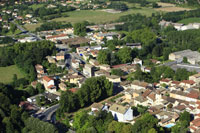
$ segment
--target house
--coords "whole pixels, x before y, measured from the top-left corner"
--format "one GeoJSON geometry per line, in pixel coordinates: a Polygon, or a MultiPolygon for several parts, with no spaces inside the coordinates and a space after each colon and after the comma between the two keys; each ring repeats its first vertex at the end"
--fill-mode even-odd
{"type": "Polygon", "coordinates": [[[25,101],[21,101],[19,105],[19,107],[20,107],[28,111],[33,111],[31,110],[37,111],[38,109],[38,108],[29,102],[25,101]]]}
{"type": "Polygon", "coordinates": [[[99,71],[95,71],[95,76],[104,76],[109,75],[111,74],[107,71],[100,69],[99,71]]]}
{"type": "Polygon", "coordinates": [[[65,52],[63,51],[60,52],[56,54],[56,59],[57,61],[64,60],[65,60],[65,52]]]}
{"type": "Polygon", "coordinates": [[[110,69],[110,65],[105,64],[101,64],[100,66],[99,64],[100,69],[107,71],[110,71],[111,67],[110,69]]]}
{"type": "Polygon", "coordinates": [[[47,56],[46,59],[47,59],[49,63],[56,63],[56,59],[51,56],[47,56]]]}
{"type": "Polygon", "coordinates": [[[131,81],[127,81],[129,80],[121,82],[120,81],[120,86],[125,90],[129,89],[130,87],[131,89],[131,81]]]}
{"type": "Polygon", "coordinates": [[[141,96],[136,97],[134,100],[134,106],[142,105],[143,106],[148,106],[148,102],[147,98],[144,98],[144,97],[140,95],[141,96]]]}
{"type": "Polygon", "coordinates": [[[76,59],[72,59],[71,63],[72,67],[77,69],[78,68],[79,68],[80,61],[76,59]]]}
{"type": "Polygon", "coordinates": [[[36,98],[39,97],[44,96],[41,94],[37,94],[39,95],[32,96],[28,98],[27,97],[27,101],[31,103],[35,103],[36,102],[36,98]]]}
{"type": "Polygon", "coordinates": [[[197,118],[193,120],[190,122],[190,127],[189,128],[190,132],[194,133],[192,132],[198,132],[196,131],[200,129],[200,118],[197,118]]]}
{"type": "Polygon", "coordinates": [[[182,82],[181,80],[180,86],[188,88],[194,87],[196,84],[193,80],[183,80],[182,82]]]}
{"type": "Polygon", "coordinates": [[[186,106],[184,105],[179,105],[173,108],[174,111],[179,113],[183,112],[186,108],[186,106]]]}
{"type": "Polygon", "coordinates": [[[134,80],[131,84],[131,88],[139,90],[140,89],[146,89],[149,84],[146,82],[142,82],[138,80],[134,80]]]}
{"type": "Polygon", "coordinates": [[[32,18],[34,16],[30,14],[26,14],[25,17],[28,18],[32,18]]]}
{"type": "Polygon", "coordinates": [[[36,87],[38,83],[38,81],[33,81],[32,83],[31,81],[31,86],[36,89],[36,87]]]}
{"type": "Polygon", "coordinates": [[[193,80],[197,85],[200,85],[200,73],[199,73],[189,76],[189,80],[193,80]]]}
{"type": "Polygon", "coordinates": [[[83,73],[86,77],[90,77],[94,76],[94,66],[93,66],[89,64],[85,64],[84,68],[83,69],[83,73]]]}
{"type": "Polygon", "coordinates": [[[46,36],[46,40],[49,40],[55,42],[58,40],[70,39],[68,38],[70,37],[66,34],[60,34],[58,35],[46,36]]]}
{"type": "Polygon", "coordinates": [[[142,66],[142,60],[138,59],[139,58],[134,58],[133,64],[140,64],[138,65],[142,66]]]}
{"type": "Polygon", "coordinates": [[[115,75],[106,75],[106,80],[107,78],[110,82],[115,83],[120,83],[121,82],[121,78],[119,76],[115,75]]]}
{"type": "Polygon", "coordinates": [[[69,83],[78,84],[78,81],[84,78],[82,75],[69,75],[67,78],[67,80],[69,83]]]}
{"type": "Polygon", "coordinates": [[[178,61],[182,61],[184,57],[186,57],[188,62],[193,65],[198,64],[200,61],[200,53],[197,51],[193,51],[189,49],[181,51],[180,51],[169,54],[169,60],[178,61]]]}
{"type": "Polygon", "coordinates": [[[162,79],[159,81],[160,85],[164,84],[168,86],[169,86],[172,81],[169,79],[162,79]]]}
{"type": "Polygon", "coordinates": [[[59,85],[59,87],[62,91],[66,91],[67,89],[66,90],[67,87],[65,83],[61,82],[59,85]]]}
{"type": "Polygon", "coordinates": [[[43,83],[45,87],[46,90],[52,93],[55,92],[56,92],[56,87],[54,83],[54,79],[47,76],[44,76],[43,79],[43,83]]]}
{"type": "Polygon", "coordinates": [[[142,48],[141,43],[126,43],[126,46],[132,48],[130,49],[138,48],[136,49],[141,49],[142,48]]]}
{"type": "Polygon", "coordinates": [[[109,110],[112,114],[115,120],[119,121],[120,122],[125,122],[132,121],[133,119],[133,109],[132,111],[131,107],[125,107],[121,105],[115,104],[113,104],[109,109],[109,110]]]}
{"type": "Polygon", "coordinates": [[[44,69],[42,65],[38,64],[36,65],[35,66],[36,72],[39,74],[44,74],[44,69]]]}
{"type": "Polygon", "coordinates": [[[55,101],[59,101],[60,100],[60,96],[57,95],[52,93],[46,92],[48,93],[45,93],[43,94],[45,98],[52,102],[55,101]]]}
{"type": "Polygon", "coordinates": [[[91,110],[94,111],[98,111],[102,110],[104,105],[100,103],[93,103],[91,106],[91,110]]]}

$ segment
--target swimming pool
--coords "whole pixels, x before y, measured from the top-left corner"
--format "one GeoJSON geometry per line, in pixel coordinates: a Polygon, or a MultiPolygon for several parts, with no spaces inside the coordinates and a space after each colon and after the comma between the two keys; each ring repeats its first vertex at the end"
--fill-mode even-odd
{"type": "Polygon", "coordinates": [[[170,128],[176,125],[173,123],[172,123],[165,125],[166,128],[170,128]]]}

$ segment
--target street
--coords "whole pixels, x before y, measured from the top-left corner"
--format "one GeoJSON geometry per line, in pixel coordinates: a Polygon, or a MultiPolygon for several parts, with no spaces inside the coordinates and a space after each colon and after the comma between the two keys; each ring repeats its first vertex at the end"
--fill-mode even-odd
{"type": "Polygon", "coordinates": [[[22,33],[26,34],[32,37],[34,37],[38,40],[42,40],[42,38],[34,34],[29,32],[29,31],[26,30],[18,24],[13,21],[11,21],[12,23],[16,25],[18,29],[22,31],[22,33]]]}

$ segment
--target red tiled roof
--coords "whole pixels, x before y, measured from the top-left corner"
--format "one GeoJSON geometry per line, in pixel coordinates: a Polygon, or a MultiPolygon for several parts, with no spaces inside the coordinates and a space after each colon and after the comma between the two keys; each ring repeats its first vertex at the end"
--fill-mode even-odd
{"type": "Polygon", "coordinates": [[[61,37],[67,36],[67,34],[60,34],[58,35],[54,35],[46,37],[48,39],[56,38],[61,37]]]}
{"type": "Polygon", "coordinates": [[[47,76],[44,76],[43,79],[44,80],[48,82],[54,79],[47,76]]]}
{"type": "Polygon", "coordinates": [[[190,122],[194,124],[195,123],[199,121],[200,121],[200,118],[196,118],[198,119],[194,119],[194,120],[190,122]]]}
{"type": "Polygon", "coordinates": [[[71,91],[73,93],[77,92],[79,90],[76,88],[72,88],[68,90],[71,91]]]}
{"type": "Polygon", "coordinates": [[[195,131],[196,131],[196,128],[194,126],[190,126],[189,128],[195,131]]]}
{"type": "Polygon", "coordinates": [[[172,84],[174,84],[178,85],[182,82],[178,81],[172,81],[172,84]]]}
{"type": "Polygon", "coordinates": [[[175,107],[175,109],[182,110],[186,109],[185,108],[185,106],[183,105],[179,105],[175,107]]]}
{"type": "Polygon", "coordinates": [[[118,64],[120,65],[115,65],[111,67],[113,68],[118,68],[128,65],[126,64],[118,64]]]}
{"type": "Polygon", "coordinates": [[[172,80],[166,79],[162,79],[159,81],[164,82],[170,82],[172,80]]]}
{"type": "Polygon", "coordinates": [[[196,83],[192,80],[183,80],[182,83],[188,84],[192,85],[196,83]]]}
{"type": "Polygon", "coordinates": [[[193,93],[195,92],[187,94],[187,97],[194,98],[194,99],[198,99],[199,98],[199,94],[197,93],[193,93]]]}
{"type": "Polygon", "coordinates": [[[54,87],[54,86],[55,85],[51,85],[47,87],[50,89],[54,87]]]}

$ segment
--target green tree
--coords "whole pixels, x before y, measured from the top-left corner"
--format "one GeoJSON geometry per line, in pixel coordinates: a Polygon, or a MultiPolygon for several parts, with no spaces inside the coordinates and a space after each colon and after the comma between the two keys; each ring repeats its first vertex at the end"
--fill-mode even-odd
{"type": "Polygon", "coordinates": [[[17,26],[15,24],[11,23],[10,24],[10,29],[13,34],[16,30],[17,28],[17,26]]]}
{"type": "Polygon", "coordinates": [[[108,50],[100,50],[98,54],[97,59],[100,64],[110,64],[111,56],[111,52],[108,50]]]}
{"type": "Polygon", "coordinates": [[[127,63],[132,61],[132,52],[131,48],[127,47],[124,47],[118,51],[117,55],[122,63],[127,63]]]}
{"type": "Polygon", "coordinates": [[[86,30],[87,32],[86,28],[86,24],[83,22],[81,23],[75,23],[73,27],[74,27],[74,33],[75,35],[84,36],[86,35],[86,30]]]}
{"type": "Polygon", "coordinates": [[[183,63],[188,63],[188,61],[187,57],[183,57],[183,63]]]}

